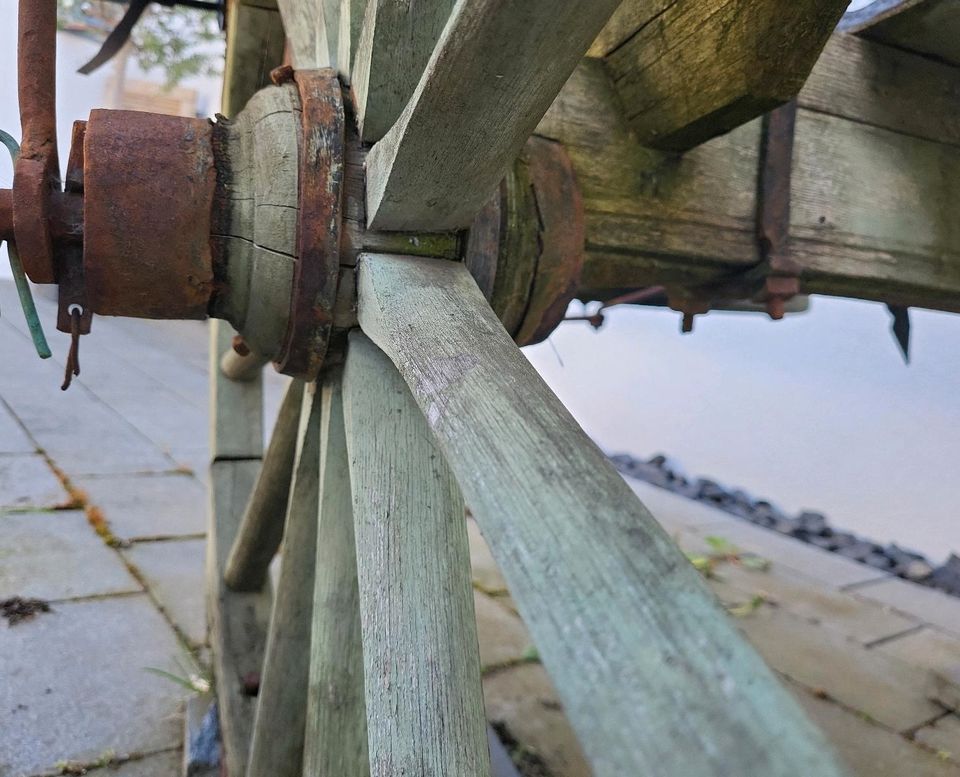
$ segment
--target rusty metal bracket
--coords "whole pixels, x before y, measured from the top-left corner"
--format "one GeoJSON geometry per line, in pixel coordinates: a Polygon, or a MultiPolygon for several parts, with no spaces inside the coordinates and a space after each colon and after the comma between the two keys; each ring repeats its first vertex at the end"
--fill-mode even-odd
{"type": "Polygon", "coordinates": [[[286,67],[275,70],[275,81],[292,77],[297,86],[302,104],[302,133],[300,145],[298,235],[293,289],[288,327],[280,354],[274,363],[281,373],[308,380],[315,379],[323,364],[333,323],[333,311],[338,284],[344,172],[345,120],[342,90],[336,71],[331,69],[291,71],[286,67]]]}
{"type": "Polygon", "coordinates": [[[776,320],[783,318],[785,302],[800,291],[799,281],[800,265],[792,259],[790,251],[790,213],[793,149],[795,134],[797,105],[794,99],[764,116],[760,154],[760,167],[757,194],[757,239],[761,257],[761,265],[766,273],[764,292],[769,315],[776,320]]]}

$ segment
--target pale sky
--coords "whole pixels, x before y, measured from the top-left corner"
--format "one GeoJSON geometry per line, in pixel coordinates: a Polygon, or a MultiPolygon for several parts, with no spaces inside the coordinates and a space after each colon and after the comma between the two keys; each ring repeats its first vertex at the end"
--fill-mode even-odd
{"type": "MultiPolygon", "coordinates": [[[[960,545],[960,315],[913,311],[913,364],[904,367],[892,338],[887,311],[879,304],[817,298],[809,312],[775,323],[760,315],[714,313],[698,318],[694,335],[680,336],[678,314],[652,309],[615,309],[600,333],[579,322],[561,326],[549,343],[526,349],[527,355],[591,435],[609,452],[627,452],[645,458],[661,451],[678,459],[690,474],[708,476],[768,498],[789,510],[822,509],[835,524],[881,541],[895,540],[940,560],[960,545]]],[[[62,155],[65,159],[71,120],[85,117],[101,92],[73,72],[91,50],[85,47],[60,52],[58,104],[62,155]]],[[[0,0],[0,127],[19,135],[15,80],[16,0],[0,0]]],[[[9,161],[0,160],[0,186],[9,186],[12,176],[9,161]]],[[[8,277],[5,252],[0,257],[0,277],[8,277]]]]}

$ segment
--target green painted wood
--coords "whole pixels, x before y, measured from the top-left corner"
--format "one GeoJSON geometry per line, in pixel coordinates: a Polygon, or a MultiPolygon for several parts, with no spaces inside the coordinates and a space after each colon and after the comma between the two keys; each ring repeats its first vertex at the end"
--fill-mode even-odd
{"type": "Polygon", "coordinates": [[[240,527],[226,563],[224,578],[229,588],[240,591],[258,591],[267,578],[269,566],[281,543],[293,475],[304,390],[304,382],[295,380],[290,382],[284,396],[269,444],[254,490],[244,512],[240,527]]]}
{"type": "Polygon", "coordinates": [[[572,0],[458,0],[411,99],[393,128],[372,148],[367,160],[367,214],[369,227],[388,230],[418,229],[440,231],[466,227],[495,190],[505,172],[599,31],[618,4],[618,0],[593,0],[589,4],[572,0]]]}
{"type": "Polygon", "coordinates": [[[248,381],[239,382],[228,379],[219,371],[219,355],[231,347],[235,332],[226,321],[210,320],[210,384],[211,388],[210,411],[210,441],[211,459],[259,459],[263,451],[263,418],[262,375],[258,374],[248,381]]]}
{"type": "Polygon", "coordinates": [[[265,8],[239,2],[228,3],[226,60],[221,110],[228,117],[235,116],[258,90],[270,84],[270,71],[282,62],[284,45],[284,33],[280,15],[275,8],[265,8]]]}
{"type": "Polygon", "coordinates": [[[262,667],[272,600],[269,582],[259,592],[243,593],[230,591],[223,582],[222,576],[227,554],[235,538],[243,511],[253,487],[259,468],[259,460],[213,461],[210,476],[210,517],[207,536],[206,604],[212,660],[218,703],[224,763],[229,774],[243,775],[246,770],[256,699],[245,686],[248,678],[257,676],[262,667]]]}
{"type": "Polygon", "coordinates": [[[319,476],[320,485],[318,534],[317,541],[303,774],[307,777],[318,775],[336,775],[340,777],[367,777],[369,770],[361,629],[349,467],[344,429],[341,383],[342,371],[335,367],[325,371],[322,387],[319,476]]]}
{"type": "Polygon", "coordinates": [[[340,0],[340,5],[338,18],[339,26],[337,60],[337,68],[342,80],[349,85],[351,81],[351,76],[366,8],[367,0],[340,0]]]}
{"type": "Polygon", "coordinates": [[[330,66],[331,60],[327,35],[327,26],[324,13],[327,0],[278,0],[280,14],[283,20],[284,31],[289,42],[292,64],[295,69],[318,69],[330,66]]]}
{"type": "Polygon", "coordinates": [[[507,582],[596,775],[770,775],[802,777],[842,774],[826,743],[718,605],[701,578],[514,345],[463,265],[402,256],[362,255],[358,268],[359,320],[364,332],[390,357],[413,394],[453,472],[507,582]]]}
{"type": "Polygon", "coordinates": [[[455,481],[407,388],[389,360],[360,332],[350,334],[343,388],[345,433],[349,455],[364,660],[370,772],[375,777],[393,777],[404,774],[461,777],[488,776],[490,770],[480,678],[480,668],[463,501],[455,481]]]}
{"type": "Polygon", "coordinates": [[[319,453],[321,404],[319,394],[312,389],[302,393],[303,402],[296,442],[296,460],[283,537],[283,550],[262,672],[246,777],[300,777],[302,769],[313,602],[314,572],[316,557],[319,480],[319,453]]]}
{"type": "Polygon", "coordinates": [[[455,0],[429,0],[411,3],[407,0],[370,0],[366,7],[351,78],[353,100],[360,134],[364,142],[374,142],[382,138],[395,122],[414,91],[454,5],[455,0]]]}

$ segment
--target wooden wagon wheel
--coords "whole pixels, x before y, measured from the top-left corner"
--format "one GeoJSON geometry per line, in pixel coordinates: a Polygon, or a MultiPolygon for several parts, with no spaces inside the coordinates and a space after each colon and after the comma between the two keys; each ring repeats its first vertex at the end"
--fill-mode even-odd
{"type": "MultiPolygon", "coordinates": [[[[490,544],[596,774],[839,774],[826,745],[753,651],[745,644],[676,548],[525,360],[462,262],[362,248],[351,271],[341,273],[341,286],[356,277],[357,324],[340,348],[345,364],[329,358],[317,384],[291,384],[260,470],[259,386],[255,356],[231,356],[229,327],[215,327],[212,352],[229,362],[216,372],[209,607],[229,775],[487,775],[489,770],[463,508],[469,505],[490,544]],[[265,568],[281,542],[279,516],[284,510],[283,555],[272,611],[265,568]]],[[[353,117],[365,163],[364,171],[367,245],[398,231],[442,236],[469,226],[617,2],[442,0],[413,4],[385,0],[279,0],[295,72],[333,65],[351,91],[353,117]]],[[[235,105],[244,99],[241,69],[233,67],[225,93],[235,105]]]]}
{"type": "MultiPolygon", "coordinates": [[[[211,330],[213,422],[207,604],[229,777],[316,775],[488,775],[489,768],[464,512],[467,504],[490,545],[596,775],[840,775],[824,740],[731,623],[691,566],[527,362],[515,344],[544,336],[573,289],[564,245],[578,253],[577,196],[554,149],[523,144],[611,13],[618,0],[279,0],[293,65],[275,72],[275,85],[261,89],[264,60],[281,39],[266,0],[231,4],[225,112],[237,115],[217,123],[98,110],[77,132],[64,192],[56,172],[52,88],[18,168],[13,192],[0,195],[0,237],[17,239],[32,278],[59,281],[65,326],[79,336],[93,313],[226,319],[244,335],[217,321],[211,330]],[[269,359],[293,376],[267,451],[262,450],[261,366],[269,359]],[[266,567],[283,543],[276,594],[271,593],[266,567]]],[[[49,55],[55,30],[52,4],[21,2],[21,42],[49,55]]],[[[53,73],[21,55],[21,107],[32,104],[31,86],[53,73]]]]}

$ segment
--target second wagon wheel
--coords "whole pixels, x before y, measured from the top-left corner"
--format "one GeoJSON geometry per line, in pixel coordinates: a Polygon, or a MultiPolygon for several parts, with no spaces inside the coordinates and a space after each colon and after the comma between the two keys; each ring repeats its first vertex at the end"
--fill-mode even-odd
{"type": "Polygon", "coordinates": [[[524,143],[618,1],[532,0],[279,0],[291,60],[263,90],[264,63],[280,57],[275,13],[242,0],[231,5],[225,112],[236,120],[219,123],[219,142],[238,155],[227,176],[219,241],[225,254],[246,253],[216,279],[231,291],[213,312],[244,331],[240,341],[225,323],[214,322],[214,423],[208,605],[229,777],[316,775],[489,775],[464,512],[466,504],[482,529],[596,775],[840,775],[824,740],[737,631],[682,555],[522,356],[517,345],[547,335],[573,293],[583,236],[577,191],[562,153],[546,142],[524,143]],[[260,367],[268,360],[293,376],[266,454],[261,450],[260,367]],[[283,542],[277,591],[271,594],[266,567],[283,542]]]}

